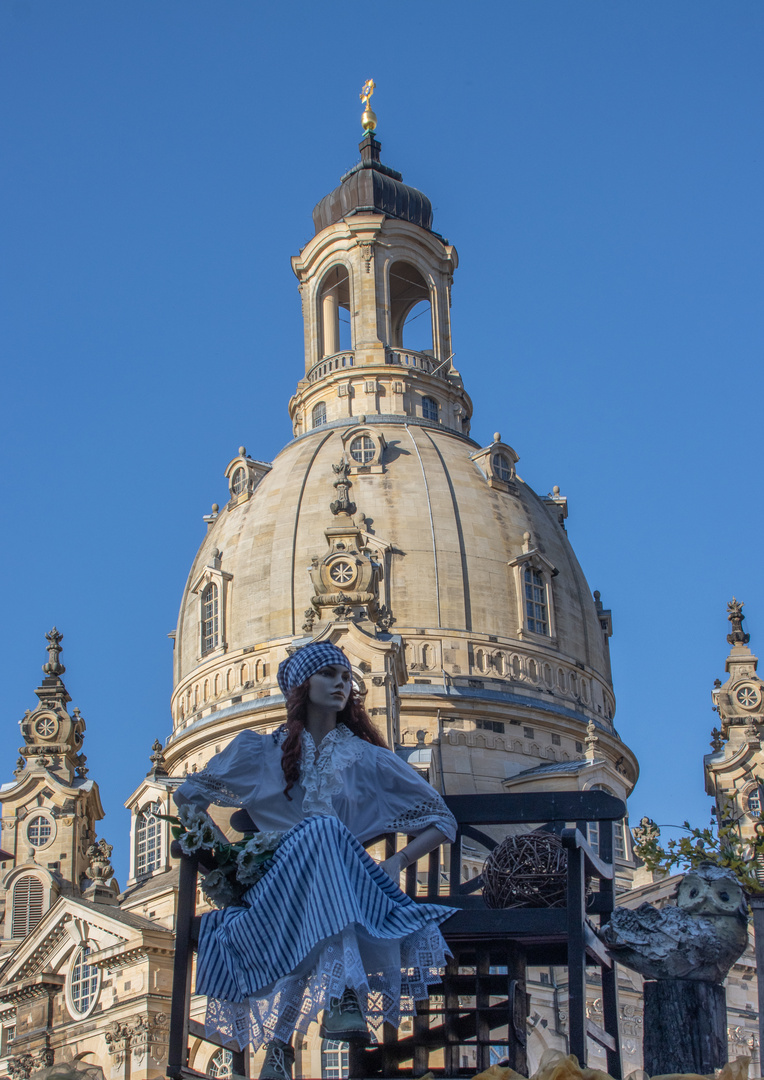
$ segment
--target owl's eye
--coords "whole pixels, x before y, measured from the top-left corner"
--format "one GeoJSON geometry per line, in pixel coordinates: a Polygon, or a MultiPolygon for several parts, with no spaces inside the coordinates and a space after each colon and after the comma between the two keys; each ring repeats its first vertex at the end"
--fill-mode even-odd
{"type": "Polygon", "coordinates": [[[693,887],[690,891],[690,898],[695,898],[698,894],[698,889],[693,887]]]}
{"type": "Polygon", "coordinates": [[[725,891],[719,893],[719,895],[720,899],[724,902],[728,902],[730,898],[729,893],[725,891]]]}

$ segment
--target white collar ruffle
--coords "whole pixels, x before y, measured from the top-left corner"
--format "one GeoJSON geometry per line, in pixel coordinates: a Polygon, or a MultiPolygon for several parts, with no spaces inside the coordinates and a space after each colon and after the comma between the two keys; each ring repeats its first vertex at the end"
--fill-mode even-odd
{"type": "Polygon", "coordinates": [[[353,734],[345,724],[339,724],[322,739],[316,756],[316,745],[309,731],[303,731],[300,767],[300,783],[304,790],[303,809],[304,814],[324,814],[337,817],[333,804],[333,797],[342,791],[344,784],[342,773],[362,756],[364,751],[364,741],[353,734]]]}

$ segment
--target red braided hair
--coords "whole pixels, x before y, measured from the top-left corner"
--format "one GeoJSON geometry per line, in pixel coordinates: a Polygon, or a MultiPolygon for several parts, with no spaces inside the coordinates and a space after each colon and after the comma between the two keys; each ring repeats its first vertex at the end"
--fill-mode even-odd
{"type": "MultiPolygon", "coordinates": [[[[299,780],[299,774],[302,740],[302,733],[304,729],[309,698],[309,686],[307,681],[289,691],[286,700],[287,704],[286,737],[282,747],[282,769],[286,783],[284,793],[291,802],[290,790],[299,780]]],[[[337,715],[337,722],[346,725],[353,734],[374,745],[387,748],[387,744],[377,731],[365,709],[361,698],[354,687],[345,706],[337,715]]]]}

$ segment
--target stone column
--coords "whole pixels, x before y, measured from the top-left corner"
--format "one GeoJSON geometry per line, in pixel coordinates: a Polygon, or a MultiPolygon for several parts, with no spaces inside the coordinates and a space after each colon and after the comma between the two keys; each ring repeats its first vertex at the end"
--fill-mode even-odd
{"type": "Polygon", "coordinates": [[[331,356],[339,352],[339,308],[336,290],[332,289],[324,295],[322,302],[323,344],[323,357],[331,356]]]}

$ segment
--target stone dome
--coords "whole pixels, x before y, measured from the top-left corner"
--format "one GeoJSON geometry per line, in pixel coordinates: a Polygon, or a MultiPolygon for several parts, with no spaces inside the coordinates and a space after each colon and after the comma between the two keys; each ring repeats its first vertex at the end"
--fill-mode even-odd
{"type": "MultiPolygon", "coordinates": [[[[513,684],[548,701],[551,687],[563,700],[590,706],[585,710],[607,721],[613,710],[607,641],[601,618],[561,521],[565,500],[558,495],[542,498],[517,476],[508,481],[494,479],[490,462],[504,446],[500,442],[482,452],[474,441],[431,424],[374,416],[360,426],[356,423],[327,425],[295,439],[280,453],[246,502],[230,504],[216,516],[195,558],[181,606],[176,641],[176,685],[187,684],[200,667],[201,613],[197,582],[215,563],[226,579],[225,654],[214,662],[225,665],[268,642],[286,642],[306,635],[303,624],[315,590],[308,569],[328,552],[326,533],[337,521],[329,506],[336,495],[334,467],[347,452],[348,436],[380,442],[378,466],[361,467],[349,473],[353,525],[360,529],[369,557],[381,565],[380,602],[395,622],[387,622],[387,632],[417,639],[419,653],[429,641],[437,681],[447,657],[452,679],[465,681],[491,673],[499,682],[514,675],[513,684]],[[524,629],[525,582],[524,563],[532,568],[537,562],[550,594],[548,634],[524,629]],[[557,669],[563,672],[565,686],[578,682],[578,691],[562,689],[557,669]],[[552,679],[543,677],[545,663],[552,667],[552,679]]],[[[512,461],[511,447],[501,456],[512,461]]]]}
{"type": "Polygon", "coordinates": [[[368,199],[362,184],[399,178],[379,163],[379,145],[371,134],[361,143],[362,163],[315,211],[317,233],[291,262],[300,286],[305,335],[304,372],[288,405],[294,438],[270,464],[252,459],[243,446],[226,469],[230,500],[206,518],[208,529],[188,577],[175,634],[173,732],[165,750],[168,770],[195,769],[242,728],[269,730],[283,721],[285,705],[276,680],[277,666],[290,650],[310,640],[329,639],[345,648],[369,714],[403,756],[413,754],[434,784],[447,791],[502,791],[542,782],[546,788],[601,785],[625,797],[637,779],[637,761],[615,732],[609,653],[611,615],[588,586],[564,529],[568,504],[558,489],[540,497],[516,474],[517,453],[497,435],[483,448],[469,437],[472,403],[452,362],[451,287],[458,260],[454,247],[430,229],[429,201],[368,199]],[[415,352],[405,346],[407,320],[429,308],[433,347],[415,352]],[[343,308],[352,327],[349,348],[339,346],[338,317],[343,308]]]}

